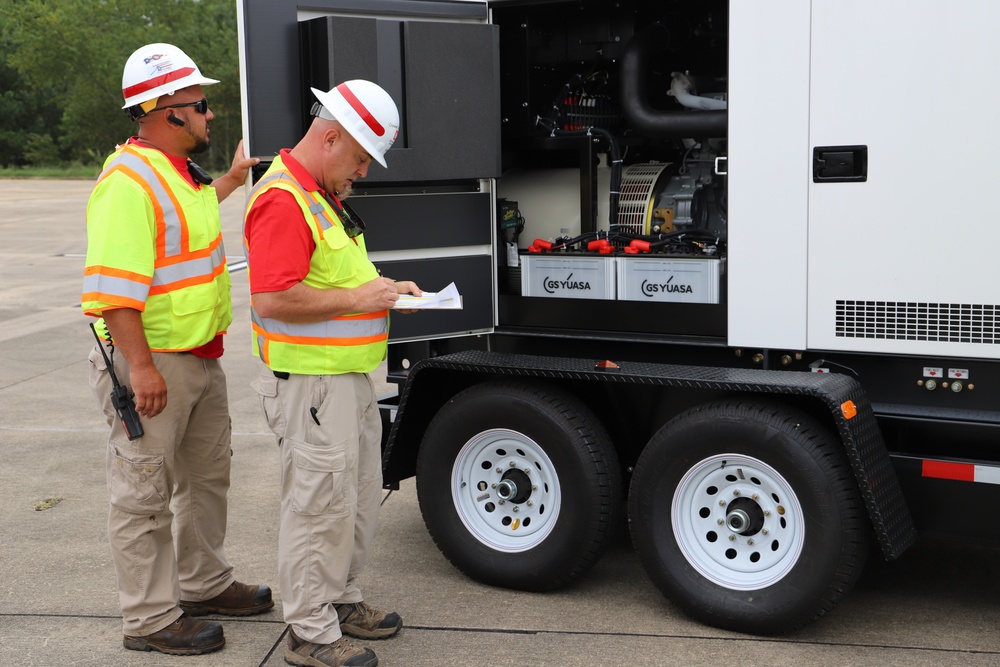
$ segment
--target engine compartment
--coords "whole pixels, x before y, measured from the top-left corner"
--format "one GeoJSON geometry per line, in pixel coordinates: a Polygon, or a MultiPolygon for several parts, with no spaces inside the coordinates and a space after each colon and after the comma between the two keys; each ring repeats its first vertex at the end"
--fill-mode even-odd
{"type": "Polygon", "coordinates": [[[497,182],[500,293],[549,297],[672,301],[711,304],[723,302],[727,229],[726,144],[728,2],[586,1],[494,5],[492,22],[500,27],[501,125],[502,173],[497,182]],[[615,274],[615,289],[579,289],[585,275],[615,274]],[[615,264],[610,270],[594,258],[615,264]]]}

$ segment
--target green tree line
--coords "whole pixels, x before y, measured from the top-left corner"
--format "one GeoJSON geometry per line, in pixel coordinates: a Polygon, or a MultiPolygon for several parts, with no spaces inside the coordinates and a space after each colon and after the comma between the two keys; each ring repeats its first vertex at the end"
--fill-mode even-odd
{"type": "Polygon", "coordinates": [[[127,56],[145,43],[166,42],[182,48],[198,65],[204,75],[221,81],[205,90],[216,118],[211,125],[212,149],[198,160],[211,172],[225,171],[242,132],[235,0],[0,0],[0,166],[100,165],[115,146],[136,133],[122,110],[122,73],[127,56]]]}

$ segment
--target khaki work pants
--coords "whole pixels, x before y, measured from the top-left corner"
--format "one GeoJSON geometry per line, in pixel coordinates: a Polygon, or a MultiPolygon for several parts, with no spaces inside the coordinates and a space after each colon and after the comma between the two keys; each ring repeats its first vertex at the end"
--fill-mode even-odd
{"type": "Polygon", "coordinates": [[[313,376],[291,374],[288,379],[278,379],[266,365],[252,385],[260,395],[265,417],[279,444],[282,465],[278,565],[284,619],[301,639],[318,644],[331,643],[342,637],[335,604],[359,602],[364,598],[356,582],[364,569],[377,526],[382,484],[381,463],[381,424],[373,382],[367,374],[313,376]]]}
{"type": "MultiPolygon", "coordinates": [[[[231,430],[225,376],[218,359],[202,359],[188,353],[153,353],[154,364],[167,383],[167,408],[154,418],[140,418],[145,436],[129,442],[110,400],[112,383],[100,350],[95,346],[90,355],[90,385],[112,429],[107,452],[107,481],[110,503],[108,526],[111,550],[116,570],[125,635],[141,636],[160,631],[181,616],[178,600],[202,601],[220,594],[235,580],[224,550],[231,457],[231,430]]],[[[118,381],[127,384],[130,370],[123,354],[116,353],[112,359],[118,381]]]]}

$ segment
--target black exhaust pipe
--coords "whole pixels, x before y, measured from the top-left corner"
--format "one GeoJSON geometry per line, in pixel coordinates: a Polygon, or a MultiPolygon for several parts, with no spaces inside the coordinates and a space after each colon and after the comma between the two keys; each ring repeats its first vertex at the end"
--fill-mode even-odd
{"type": "Polygon", "coordinates": [[[653,23],[634,35],[627,44],[621,62],[621,92],[624,115],[628,124],[641,135],[656,139],[702,138],[718,138],[727,136],[727,111],[657,110],[649,104],[645,88],[645,75],[651,55],[669,42],[670,33],[662,23],[653,23]]]}

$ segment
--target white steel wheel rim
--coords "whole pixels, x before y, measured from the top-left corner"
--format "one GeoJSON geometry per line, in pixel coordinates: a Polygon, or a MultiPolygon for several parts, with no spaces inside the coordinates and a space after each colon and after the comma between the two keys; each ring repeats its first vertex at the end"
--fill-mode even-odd
{"type": "Polygon", "coordinates": [[[509,429],[493,429],[477,434],[465,444],[456,457],[451,476],[451,491],[456,511],[464,526],[473,537],[486,546],[499,551],[514,553],[530,550],[546,539],[556,525],[561,505],[561,492],[554,465],[541,447],[526,435],[509,429]],[[512,486],[517,488],[517,495],[503,499],[512,486]]]}
{"type": "Polygon", "coordinates": [[[704,459],[688,470],[676,488],[671,507],[671,521],[677,544],[688,563],[706,578],[725,588],[740,590],[758,590],[774,584],[788,574],[798,560],[804,544],[805,528],[801,504],[792,488],[776,470],[756,458],[734,454],[723,454],[704,459]],[[741,533],[731,528],[731,522],[738,524],[745,517],[751,517],[750,531],[741,533]]]}

